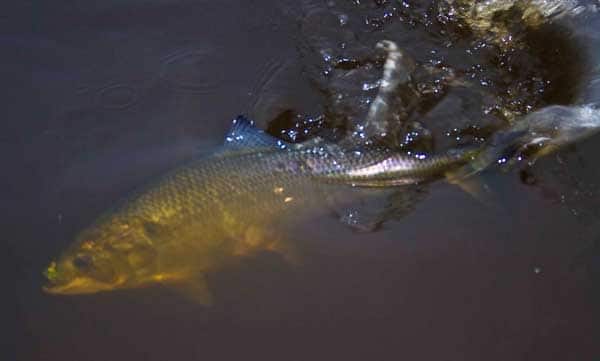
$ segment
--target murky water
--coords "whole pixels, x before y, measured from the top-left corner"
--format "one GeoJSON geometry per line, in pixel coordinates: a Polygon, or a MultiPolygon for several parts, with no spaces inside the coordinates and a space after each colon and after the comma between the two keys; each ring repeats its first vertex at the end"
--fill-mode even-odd
{"type": "Polygon", "coordinates": [[[600,272],[598,137],[539,161],[532,169],[504,172],[495,168],[483,176],[499,200],[496,208],[485,205],[443,181],[421,189],[409,207],[401,207],[377,232],[358,233],[327,214],[291,236],[309,257],[301,266],[290,266],[277,254],[266,252],[245,258],[208,277],[216,299],[213,307],[202,307],[165,286],[70,297],[49,296],[41,291],[45,265],[71,243],[75,234],[133,188],[220,143],[234,115],[248,112],[260,126],[285,139],[298,141],[323,132],[332,137],[363,119],[381,72],[382,55],[373,46],[380,39],[393,39],[417,64],[411,96],[401,98],[402,118],[415,135],[405,146],[437,151],[487,135],[522,114],[550,104],[597,100],[588,77],[595,70],[598,23],[592,15],[560,27],[546,26],[522,32],[509,14],[500,20],[519,37],[509,44],[481,41],[440,1],[242,1],[200,2],[168,0],[153,3],[133,0],[126,2],[89,2],[17,3],[0,20],[3,63],[5,126],[0,138],[5,169],[2,214],[5,244],[2,261],[7,266],[5,308],[9,310],[8,359],[33,360],[296,359],[435,359],[590,360],[600,356],[597,328],[600,272]]]}

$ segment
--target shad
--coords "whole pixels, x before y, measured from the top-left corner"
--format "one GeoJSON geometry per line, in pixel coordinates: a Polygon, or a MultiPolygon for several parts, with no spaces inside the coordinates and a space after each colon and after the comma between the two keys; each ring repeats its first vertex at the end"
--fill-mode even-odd
{"type": "Polygon", "coordinates": [[[318,140],[298,145],[286,144],[258,130],[246,119],[239,117],[235,121],[222,150],[210,156],[200,158],[169,173],[133,194],[81,232],[73,243],[57,261],[51,263],[45,273],[49,283],[44,289],[51,294],[82,294],[159,284],[171,285],[183,290],[205,305],[211,302],[211,294],[207,288],[204,276],[236,258],[258,251],[271,250],[291,259],[285,229],[316,216],[335,199],[348,203],[361,194],[359,185],[372,187],[408,184],[432,180],[444,176],[445,172],[467,163],[476,151],[468,148],[437,156],[403,155],[375,148],[347,149],[318,140]]]}

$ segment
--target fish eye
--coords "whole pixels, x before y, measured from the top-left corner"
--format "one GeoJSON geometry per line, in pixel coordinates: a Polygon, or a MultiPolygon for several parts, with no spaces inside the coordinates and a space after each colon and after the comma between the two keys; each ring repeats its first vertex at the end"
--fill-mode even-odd
{"type": "Polygon", "coordinates": [[[80,254],[75,257],[72,262],[74,266],[78,269],[82,270],[86,270],[90,268],[93,264],[93,260],[91,256],[89,255],[84,254],[80,254]]]}

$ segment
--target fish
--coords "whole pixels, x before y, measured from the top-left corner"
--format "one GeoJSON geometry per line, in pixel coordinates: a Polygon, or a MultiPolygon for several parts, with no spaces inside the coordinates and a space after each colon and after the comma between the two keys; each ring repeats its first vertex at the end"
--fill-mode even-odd
{"type": "Polygon", "coordinates": [[[205,277],[233,260],[262,251],[276,252],[291,263],[297,262],[294,249],[285,235],[291,226],[318,216],[320,211],[338,200],[343,207],[359,196],[361,187],[386,187],[430,181],[441,178],[446,170],[468,162],[473,156],[473,149],[458,150],[437,156],[409,155],[374,149],[344,149],[335,144],[316,139],[297,144],[286,143],[259,130],[247,119],[241,116],[235,119],[222,148],[209,156],[201,156],[171,171],[125,198],[77,235],[74,242],[44,271],[48,284],[43,288],[47,293],[68,295],[87,294],[120,289],[129,289],[161,284],[175,287],[203,305],[212,305],[213,297],[205,277]]]}

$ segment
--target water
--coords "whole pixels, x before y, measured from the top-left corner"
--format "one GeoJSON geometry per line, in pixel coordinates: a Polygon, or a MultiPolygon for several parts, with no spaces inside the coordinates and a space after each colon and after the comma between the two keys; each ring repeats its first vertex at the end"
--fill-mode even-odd
{"type": "MultiPolygon", "coordinates": [[[[2,306],[9,310],[7,359],[147,360],[260,358],[265,359],[514,359],[533,360],[592,359],[600,356],[597,331],[600,263],[598,249],[600,172],[595,168],[598,136],[541,161],[523,173],[492,171],[484,176],[501,202],[490,208],[444,182],[429,186],[412,211],[394,217],[375,233],[352,232],[331,215],[292,235],[309,255],[307,263],[294,269],[275,254],[262,253],[235,264],[209,277],[217,302],[212,308],[201,307],[170,289],[158,287],[75,297],[59,297],[42,294],[43,270],[93,218],[135,187],[219,143],[236,113],[249,113],[264,128],[289,140],[300,140],[323,129],[348,129],[364,115],[374,92],[361,87],[381,76],[373,44],[384,37],[397,41],[420,64],[443,59],[435,75],[421,74],[420,102],[404,107],[411,121],[426,123],[435,142],[425,137],[410,146],[439,150],[456,144],[457,133],[478,137],[509,121],[510,115],[555,102],[569,104],[578,100],[577,85],[586,84],[592,55],[583,55],[551,27],[529,35],[532,51],[510,50],[524,70],[506,74],[481,54],[466,56],[471,35],[457,31],[441,35],[442,24],[418,25],[431,2],[410,2],[415,10],[392,11],[394,2],[195,2],[166,0],[161,2],[17,3],[0,20],[3,63],[5,126],[0,138],[5,169],[2,215],[6,250],[2,253],[7,290],[2,306]],[[449,87],[449,74],[469,75],[475,65],[477,86],[449,87]],[[484,118],[476,100],[481,98],[493,108],[484,118]],[[541,80],[547,96],[530,96],[541,80]],[[544,47],[541,40],[550,38],[555,47],[544,47]],[[546,53],[559,54],[548,63],[546,53]],[[514,88],[520,77],[528,81],[514,88]],[[445,96],[435,95],[435,84],[445,96]],[[512,86],[512,97],[502,96],[512,86]]],[[[578,32],[594,40],[594,21],[578,32]]]]}

